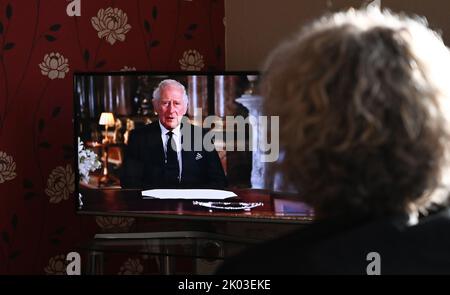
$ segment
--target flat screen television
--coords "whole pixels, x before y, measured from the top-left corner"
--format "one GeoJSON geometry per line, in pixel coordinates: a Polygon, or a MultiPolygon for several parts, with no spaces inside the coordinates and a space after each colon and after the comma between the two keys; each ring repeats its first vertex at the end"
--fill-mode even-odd
{"type": "Polygon", "coordinates": [[[167,79],[176,80],[185,87],[188,100],[187,111],[185,117],[191,124],[212,129],[218,134],[222,134],[222,140],[216,135],[214,143],[230,187],[251,187],[252,152],[248,149],[250,132],[248,126],[243,134],[233,136],[235,147],[231,149],[225,143],[226,134],[225,127],[226,118],[239,117],[248,118],[249,110],[237,101],[243,97],[258,97],[257,83],[259,76],[258,72],[245,72],[216,72],[212,73],[188,72],[144,72],[74,73],[74,140],[78,146],[78,153],[76,169],[78,191],[80,186],[94,188],[121,188],[120,177],[129,136],[134,130],[158,122],[158,115],[152,103],[153,92],[160,82],[167,79]]]}

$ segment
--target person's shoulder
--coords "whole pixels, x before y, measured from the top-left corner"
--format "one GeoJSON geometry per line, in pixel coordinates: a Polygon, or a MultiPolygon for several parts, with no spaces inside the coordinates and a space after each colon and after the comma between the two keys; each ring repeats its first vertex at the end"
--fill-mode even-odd
{"type": "Polygon", "coordinates": [[[226,259],[216,273],[219,275],[274,275],[297,274],[307,273],[307,269],[309,265],[308,258],[309,249],[310,245],[310,241],[303,239],[304,233],[304,228],[267,241],[263,241],[258,244],[249,247],[242,251],[236,256],[226,259]]]}
{"type": "Polygon", "coordinates": [[[184,128],[188,129],[191,135],[200,135],[205,136],[209,131],[210,133],[211,129],[202,127],[203,126],[198,126],[191,123],[183,123],[182,128],[183,130],[184,128]]]}
{"type": "MultiPolygon", "coordinates": [[[[450,208],[446,207],[447,208],[443,208],[436,212],[424,217],[420,219],[418,225],[411,227],[412,231],[425,232],[437,232],[441,231],[447,233],[449,228],[450,228],[450,208]]],[[[448,234],[445,235],[449,236],[448,234]]]]}
{"type": "Polygon", "coordinates": [[[181,126],[182,129],[185,128],[192,130],[198,131],[203,130],[205,129],[200,126],[195,125],[189,122],[183,122],[181,126]]]}
{"type": "Polygon", "coordinates": [[[160,131],[160,128],[158,123],[157,121],[146,125],[140,126],[136,128],[131,131],[131,134],[135,136],[143,136],[153,132],[160,131]]]}
{"type": "Polygon", "coordinates": [[[450,226],[450,209],[445,209],[420,219],[419,223],[413,226],[407,226],[403,215],[377,219],[343,219],[318,221],[269,241],[250,247],[231,259],[227,259],[216,274],[359,274],[363,274],[367,265],[366,255],[374,251],[380,254],[383,258],[384,272],[393,274],[448,273],[448,265],[438,262],[447,259],[450,255],[447,250],[450,246],[450,236],[447,231],[450,226]],[[263,260],[265,265],[260,265],[263,260]],[[415,260],[410,259],[415,256],[415,260]]]}

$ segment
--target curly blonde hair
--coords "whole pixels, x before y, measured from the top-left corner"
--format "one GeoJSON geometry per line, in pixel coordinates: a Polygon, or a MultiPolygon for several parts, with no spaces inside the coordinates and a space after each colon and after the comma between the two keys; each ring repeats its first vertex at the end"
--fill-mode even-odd
{"type": "Polygon", "coordinates": [[[313,206],[319,216],[329,216],[356,214],[378,216],[404,212],[411,213],[428,207],[432,202],[441,203],[448,197],[449,148],[450,82],[446,81],[450,76],[450,54],[438,34],[429,29],[424,19],[410,17],[383,10],[376,6],[369,6],[358,10],[352,9],[322,17],[305,28],[293,38],[280,46],[271,54],[265,66],[262,87],[265,109],[269,114],[280,116],[280,144],[286,155],[278,167],[300,191],[302,200],[313,206]]]}

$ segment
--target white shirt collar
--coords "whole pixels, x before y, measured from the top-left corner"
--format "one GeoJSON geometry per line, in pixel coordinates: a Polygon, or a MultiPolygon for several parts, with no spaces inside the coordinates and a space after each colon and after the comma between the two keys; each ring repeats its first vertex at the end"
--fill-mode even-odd
{"type": "Polygon", "coordinates": [[[175,129],[171,130],[168,129],[163,126],[159,120],[158,119],[159,126],[160,124],[161,131],[163,135],[167,135],[167,132],[172,131],[174,135],[177,135],[175,136],[180,137],[180,126],[181,124],[178,125],[175,129]]]}

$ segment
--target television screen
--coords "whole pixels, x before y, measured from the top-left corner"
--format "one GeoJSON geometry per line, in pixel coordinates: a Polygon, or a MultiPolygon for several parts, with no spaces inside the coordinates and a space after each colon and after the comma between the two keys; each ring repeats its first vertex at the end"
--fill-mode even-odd
{"type": "MultiPolygon", "coordinates": [[[[161,130],[168,130],[178,125],[191,126],[194,133],[198,130],[202,130],[200,143],[212,143],[229,187],[251,187],[252,154],[249,148],[249,124],[238,126],[233,120],[249,117],[249,109],[239,99],[258,96],[257,81],[259,76],[257,72],[232,72],[210,73],[180,72],[171,73],[159,72],[115,72],[113,73],[75,73],[74,78],[75,139],[78,143],[78,186],[95,189],[114,188],[147,188],[170,187],[170,182],[161,170],[147,168],[156,163],[167,164],[167,160],[171,161],[167,148],[167,140],[161,130]],[[177,94],[167,90],[171,85],[186,92],[179,108],[176,98],[177,94]],[[150,132],[153,136],[151,144],[142,138],[148,138],[150,132]],[[237,128],[228,128],[227,120],[237,128]],[[180,122],[176,121],[181,114],[185,113],[180,122]],[[156,94],[159,85],[161,89],[156,94]],[[205,135],[204,130],[210,131],[205,135]]],[[[185,163],[186,159],[179,158],[180,167],[171,174],[177,175],[191,187],[196,187],[195,170],[189,170],[191,163],[185,163]],[[190,175],[183,175],[183,171],[188,171],[190,175]]],[[[208,163],[214,162],[214,157],[199,152],[193,154],[192,165],[200,165],[202,156],[208,157],[208,163]]],[[[213,178],[218,172],[213,169],[206,177],[213,178]]],[[[183,140],[183,149],[187,140],[183,140]]],[[[194,142],[190,147],[198,144],[194,142]]]]}

